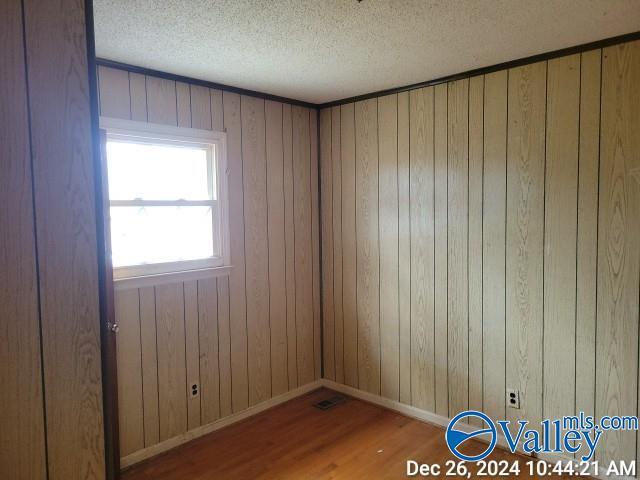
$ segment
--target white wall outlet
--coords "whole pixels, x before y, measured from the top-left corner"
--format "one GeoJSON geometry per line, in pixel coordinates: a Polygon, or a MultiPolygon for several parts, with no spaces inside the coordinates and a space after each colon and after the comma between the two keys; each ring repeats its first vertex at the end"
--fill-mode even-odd
{"type": "Polygon", "coordinates": [[[506,396],[507,406],[514,409],[520,409],[520,395],[518,390],[510,388],[507,388],[506,392],[506,396]]]}

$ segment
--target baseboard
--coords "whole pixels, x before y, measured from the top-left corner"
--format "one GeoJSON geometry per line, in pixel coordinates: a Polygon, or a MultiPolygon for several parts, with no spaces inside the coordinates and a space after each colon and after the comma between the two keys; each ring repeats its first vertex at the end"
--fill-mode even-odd
{"type": "MultiPolygon", "coordinates": [[[[392,410],[409,417],[417,419],[444,429],[448,426],[450,419],[446,417],[383,397],[326,379],[321,379],[321,385],[329,389],[334,390],[370,403],[392,410]]],[[[522,455],[543,460],[549,463],[555,463],[559,461],[564,463],[571,462],[577,465],[579,462],[572,458],[557,454],[551,453],[533,456],[519,449],[518,453],[522,455]]],[[[506,439],[503,435],[498,435],[497,442],[497,446],[510,452],[506,439]]],[[[633,477],[613,477],[599,476],[598,478],[617,478],[623,480],[633,480],[633,477]]],[[[474,426],[469,426],[467,431],[471,432],[475,430],[474,426]]],[[[463,424],[458,428],[466,429],[463,424]]],[[[479,437],[478,441],[483,441],[479,437]]]]}
{"type": "Polygon", "coordinates": [[[124,469],[142,461],[163,453],[185,443],[255,415],[273,407],[293,399],[323,386],[322,380],[317,380],[272,398],[261,403],[208,424],[194,429],[180,435],[154,445],[135,452],[122,458],[120,462],[121,469],[124,469]]]}

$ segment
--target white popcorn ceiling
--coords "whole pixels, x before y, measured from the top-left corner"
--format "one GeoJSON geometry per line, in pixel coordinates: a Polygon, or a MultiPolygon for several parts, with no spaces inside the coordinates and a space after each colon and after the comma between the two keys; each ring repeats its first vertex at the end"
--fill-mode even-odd
{"type": "Polygon", "coordinates": [[[419,82],[511,60],[640,30],[640,0],[362,0],[167,0],[94,0],[94,9],[97,55],[103,58],[210,81],[316,103],[324,102],[419,82]]]}

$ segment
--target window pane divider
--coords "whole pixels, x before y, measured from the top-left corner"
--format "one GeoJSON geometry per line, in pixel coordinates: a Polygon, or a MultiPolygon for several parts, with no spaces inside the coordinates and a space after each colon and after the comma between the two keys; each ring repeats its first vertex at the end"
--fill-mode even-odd
{"type": "Polygon", "coordinates": [[[134,199],[132,200],[111,200],[110,205],[114,207],[139,206],[137,207],[152,206],[208,206],[215,207],[218,201],[209,199],[210,200],[150,200],[134,199]]]}

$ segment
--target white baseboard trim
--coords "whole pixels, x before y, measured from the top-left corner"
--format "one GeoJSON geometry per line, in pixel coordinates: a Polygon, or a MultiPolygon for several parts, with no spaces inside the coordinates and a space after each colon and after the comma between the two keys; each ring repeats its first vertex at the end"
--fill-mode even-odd
{"type": "Polygon", "coordinates": [[[266,410],[314,390],[321,388],[323,384],[322,380],[317,380],[272,398],[261,403],[208,424],[199,427],[180,435],[143,449],[121,458],[120,465],[121,469],[123,469],[167,451],[185,443],[260,413],[266,410]]]}
{"type": "MultiPolygon", "coordinates": [[[[446,429],[449,423],[450,419],[446,417],[383,397],[326,379],[320,379],[321,385],[325,387],[397,412],[404,415],[429,423],[442,428],[446,429]]],[[[571,462],[578,465],[576,459],[553,453],[550,453],[533,456],[519,449],[518,453],[525,456],[538,459],[543,460],[549,463],[564,462],[571,462]]],[[[497,446],[505,450],[510,451],[506,440],[503,435],[498,435],[497,446]]],[[[622,480],[634,480],[633,477],[622,477],[624,476],[613,477],[601,476],[595,478],[616,478],[622,480]]],[[[473,426],[469,426],[469,433],[475,430],[473,426]]],[[[464,424],[460,428],[465,429],[464,424]]],[[[479,437],[477,441],[483,441],[479,437]]]]}

